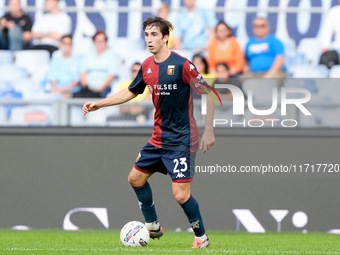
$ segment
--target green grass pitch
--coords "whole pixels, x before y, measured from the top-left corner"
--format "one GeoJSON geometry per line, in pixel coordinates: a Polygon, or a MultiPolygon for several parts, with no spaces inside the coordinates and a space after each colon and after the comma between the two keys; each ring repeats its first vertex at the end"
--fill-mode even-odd
{"type": "Polygon", "coordinates": [[[211,247],[206,249],[190,249],[193,239],[193,233],[165,231],[163,237],[159,240],[150,240],[149,244],[145,247],[133,248],[126,248],[121,245],[119,237],[119,230],[82,230],[74,232],[69,232],[56,229],[21,231],[16,231],[0,229],[0,254],[111,254],[188,254],[204,253],[211,254],[340,254],[340,237],[336,235],[332,235],[324,233],[277,233],[251,234],[243,232],[233,232],[211,231],[207,232],[211,242],[211,247]]]}

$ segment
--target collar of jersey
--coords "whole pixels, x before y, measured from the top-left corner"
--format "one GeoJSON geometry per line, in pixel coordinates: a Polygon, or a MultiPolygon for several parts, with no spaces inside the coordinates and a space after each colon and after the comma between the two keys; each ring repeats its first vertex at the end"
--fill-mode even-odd
{"type": "Polygon", "coordinates": [[[157,65],[161,64],[165,62],[172,56],[173,52],[171,50],[171,53],[168,57],[168,58],[161,62],[156,62],[154,57],[154,63],[157,65]]]}

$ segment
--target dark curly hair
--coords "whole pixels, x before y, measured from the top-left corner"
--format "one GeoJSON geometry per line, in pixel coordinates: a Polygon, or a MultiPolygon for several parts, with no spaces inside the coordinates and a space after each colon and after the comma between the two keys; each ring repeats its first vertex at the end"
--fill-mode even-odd
{"type": "Polygon", "coordinates": [[[173,30],[173,25],[168,21],[160,17],[148,17],[143,23],[143,29],[145,32],[146,27],[150,26],[154,26],[159,28],[161,33],[162,33],[163,39],[165,35],[169,35],[171,33],[169,32],[173,30]]]}

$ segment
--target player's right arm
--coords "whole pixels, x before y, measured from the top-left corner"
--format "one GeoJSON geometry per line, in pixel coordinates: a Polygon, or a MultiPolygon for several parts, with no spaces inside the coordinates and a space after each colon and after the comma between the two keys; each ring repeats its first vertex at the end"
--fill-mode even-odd
{"type": "Polygon", "coordinates": [[[82,109],[83,111],[84,116],[89,112],[98,110],[100,108],[109,106],[118,105],[126,102],[129,101],[134,98],[139,94],[141,94],[144,92],[146,85],[143,79],[143,74],[142,70],[143,65],[142,65],[137,75],[129,87],[120,91],[114,95],[108,98],[103,99],[97,102],[88,102],[84,104],[82,109]]]}
{"type": "Polygon", "coordinates": [[[122,104],[134,98],[138,95],[132,92],[127,88],[120,91],[114,95],[108,98],[106,98],[96,102],[87,102],[84,104],[82,109],[84,116],[89,112],[99,110],[100,108],[110,106],[122,104]]]}

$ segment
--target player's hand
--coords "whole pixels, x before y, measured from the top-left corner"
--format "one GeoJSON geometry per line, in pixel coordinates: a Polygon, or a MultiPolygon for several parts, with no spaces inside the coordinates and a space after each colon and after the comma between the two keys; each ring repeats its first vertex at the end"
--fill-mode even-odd
{"type": "Polygon", "coordinates": [[[100,107],[97,102],[88,102],[84,104],[82,108],[83,113],[84,117],[88,112],[95,111],[99,109],[100,109],[100,107]]]}
{"type": "Polygon", "coordinates": [[[206,151],[210,149],[210,147],[214,145],[215,143],[215,138],[213,132],[209,131],[205,131],[203,135],[201,140],[200,149],[204,148],[203,149],[203,153],[207,152],[206,151]]]}

